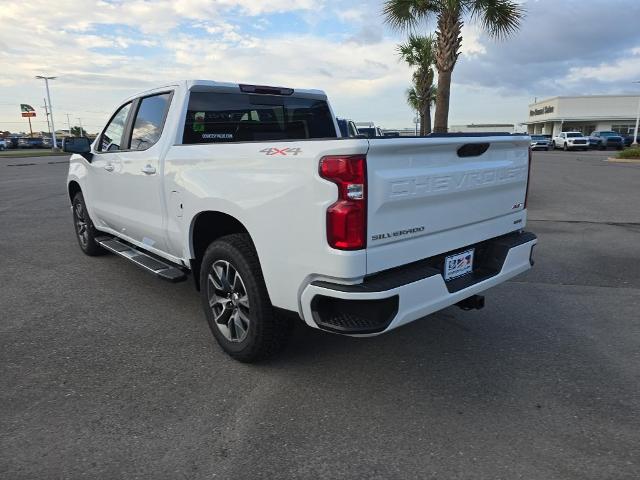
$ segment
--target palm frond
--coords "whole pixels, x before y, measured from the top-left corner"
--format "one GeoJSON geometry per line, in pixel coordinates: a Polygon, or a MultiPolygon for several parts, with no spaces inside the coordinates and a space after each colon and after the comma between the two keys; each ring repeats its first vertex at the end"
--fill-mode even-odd
{"type": "Polygon", "coordinates": [[[511,0],[475,0],[470,3],[469,8],[472,19],[478,21],[486,32],[493,37],[500,39],[504,38],[512,34],[519,29],[522,20],[526,13],[525,8],[515,1],[511,0]]]}

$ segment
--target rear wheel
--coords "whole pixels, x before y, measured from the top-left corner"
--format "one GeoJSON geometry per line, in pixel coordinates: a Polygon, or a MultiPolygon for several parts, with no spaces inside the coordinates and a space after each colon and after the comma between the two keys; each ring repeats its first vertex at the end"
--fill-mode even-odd
{"type": "Polygon", "coordinates": [[[96,256],[108,253],[94,240],[98,234],[88,213],[82,193],[78,192],[74,197],[72,204],[73,217],[76,236],[81,249],[86,254],[90,256],[96,256]]]}
{"type": "Polygon", "coordinates": [[[271,357],[283,349],[291,333],[292,321],[276,312],[271,304],[256,253],[248,234],[233,234],[221,238],[213,243],[207,248],[202,261],[200,273],[201,298],[208,323],[213,335],[224,351],[232,357],[243,362],[253,362],[271,357]]]}

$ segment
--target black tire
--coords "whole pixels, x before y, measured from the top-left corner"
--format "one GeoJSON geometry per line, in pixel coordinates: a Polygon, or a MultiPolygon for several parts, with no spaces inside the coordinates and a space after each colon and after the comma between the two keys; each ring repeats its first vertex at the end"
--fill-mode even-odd
{"type": "Polygon", "coordinates": [[[77,240],[82,251],[89,256],[96,256],[103,255],[108,252],[96,242],[95,238],[99,235],[88,213],[82,193],[78,192],[74,197],[72,204],[72,210],[75,230],[77,240]]]}
{"type": "Polygon", "coordinates": [[[566,142],[565,141],[563,148],[563,149],[565,152],[568,151],[568,146],[566,142]]]}
{"type": "Polygon", "coordinates": [[[552,145],[553,150],[557,149],[556,148],[556,142],[554,141],[553,140],[552,145]]]}
{"type": "Polygon", "coordinates": [[[249,363],[269,358],[280,352],[285,346],[291,334],[293,324],[292,319],[276,312],[270,301],[257,255],[250,237],[246,234],[232,234],[221,238],[209,245],[203,257],[200,272],[200,287],[202,303],[211,332],[224,351],[233,358],[239,361],[249,363]]]}

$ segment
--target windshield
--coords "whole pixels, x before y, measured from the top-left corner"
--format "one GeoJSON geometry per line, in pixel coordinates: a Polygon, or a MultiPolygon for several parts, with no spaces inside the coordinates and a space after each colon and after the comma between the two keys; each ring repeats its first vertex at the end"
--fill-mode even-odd
{"type": "Polygon", "coordinates": [[[546,137],[545,137],[541,135],[533,135],[530,137],[534,140],[546,140],[546,137]]]}
{"type": "Polygon", "coordinates": [[[183,140],[184,144],[279,140],[290,139],[337,138],[332,115],[326,101],[321,99],[289,96],[237,93],[191,92],[186,116],[183,140]]]}
{"type": "Polygon", "coordinates": [[[576,132],[566,133],[567,138],[576,138],[584,136],[580,133],[576,132]]]}
{"type": "Polygon", "coordinates": [[[607,131],[603,132],[600,132],[600,135],[604,137],[617,136],[618,136],[618,134],[612,131],[607,131]]]}

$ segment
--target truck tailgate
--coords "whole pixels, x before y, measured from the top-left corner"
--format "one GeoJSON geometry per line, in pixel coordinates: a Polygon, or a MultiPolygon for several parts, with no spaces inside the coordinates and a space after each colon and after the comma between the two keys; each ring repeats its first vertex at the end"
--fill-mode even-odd
{"type": "Polygon", "coordinates": [[[446,137],[370,140],[367,156],[368,196],[368,214],[367,273],[373,273],[453,250],[525,227],[526,213],[524,209],[528,171],[529,136],[491,136],[487,137],[446,137]]]}

